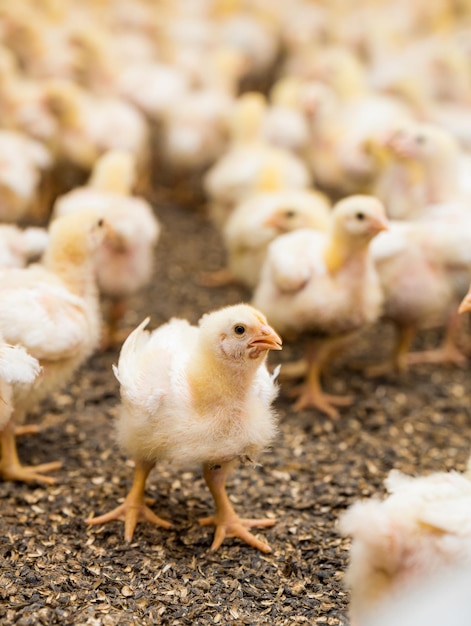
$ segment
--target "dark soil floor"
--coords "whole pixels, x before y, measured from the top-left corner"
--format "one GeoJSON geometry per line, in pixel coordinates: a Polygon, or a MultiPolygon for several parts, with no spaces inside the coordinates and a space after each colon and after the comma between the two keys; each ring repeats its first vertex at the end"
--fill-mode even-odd
{"type": "MultiPolygon", "coordinates": [[[[347,624],[348,594],[341,583],[348,561],[348,539],[340,537],[335,527],[339,514],[356,499],[383,492],[382,480],[393,466],[411,474],[465,467],[471,441],[470,378],[468,369],[421,366],[399,376],[372,381],[348,367],[348,360],[333,367],[325,382],[329,390],[354,392],[357,402],[335,423],[312,410],[294,413],[283,388],[277,403],[281,431],[273,448],[262,455],[260,468],[242,467],[231,478],[228,491],[240,514],[277,517],[276,526],[259,532],[274,548],[267,556],[231,538],[215,553],[209,552],[212,530],[198,525],[197,519],[212,512],[212,501],[198,469],[190,468],[182,474],[163,464],[156,467],[148,482],[148,495],[155,498],[155,511],[176,524],[169,532],[141,523],[130,546],[124,542],[122,522],[89,529],[84,521],[88,516],[108,511],[124,498],[132,477],[132,463],[115,446],[114,425],[118,402],[118,385],[110,370],[118,355],[117,351],[94,356],[69,386],[40,407],[39,420],[44,427],[40,434],[20,438],[20,456],[27,464],[63,459],[63,467],[57,474],[58,484],[49,488],[9,483],[0,484],[1,509],[0,526],[0,621],[1,625],[72,624],[97,626],[166,624],[171,625],[244,625],[347,624]]],[[[174,315],[195,321],[207,310],[248,299],[249,293],[235,287],[208,289],[198,285],[198,272],[219,268],[224,258],[219,237],[200,211],[159,204],[156,208],[164,226],[156,257],[156,273],[152,286],[134,301],[125,323],[130,330],[149,314],[153,328],[174,315]]],[[[384,326],[369,330],[354,349],[354,359],[377,360],[391,346],[392,332],[384,326]]],[[[276,357],[287,361],[299,353],[299,345],[287,345],[276,357]]],[[[421,341],[432,343],[438,338],[432,332],[421,341]]]]}

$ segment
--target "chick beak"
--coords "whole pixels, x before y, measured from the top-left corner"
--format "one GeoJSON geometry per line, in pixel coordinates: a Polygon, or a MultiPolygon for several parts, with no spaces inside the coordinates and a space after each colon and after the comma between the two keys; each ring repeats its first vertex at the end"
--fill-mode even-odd
{"type": "Polygon", "coordinates": [[[256,351],[269,350],[282,350],[282,340],[279,336],[270,326],[266,325],[262,325],[258,334],[253,337],[248,343],[249,347],[258,349],[256,351]]]}
{"type": "Polygon", "coordinates": [[[371,223],[371,227],[374,232],[379,232],[387,230],[389,230],[389,224],[387,219],[386,216],[377,216],[373,218],[371,223]]]}
{"type": "Polygon", "coordinates": [[[272,215],[263,222],[263,226],[266,228],[272,228],[276,230],[281,230],[282,228],[282,223],[280,219],[279,215],[275,214],[273,215],[272,215]]]}
{"type": "Polygon", "coordinates": [[[460,314],[471,311],[471,290],[464,298],[459,307],[458,312],[460,314]]]}

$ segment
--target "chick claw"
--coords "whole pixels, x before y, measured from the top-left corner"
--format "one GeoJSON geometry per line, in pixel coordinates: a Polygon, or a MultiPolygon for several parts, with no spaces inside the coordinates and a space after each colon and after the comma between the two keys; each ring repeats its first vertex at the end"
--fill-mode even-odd
{"type": "Polygon", "coordinates": [[[125,531],[124,536],[127,543],[131,542],[138,522],[145,521],[156,525],[163,528],[168,529],[172,527],[171,523],[158,517],[144,502],[136,503],[131,503],[125,500],[125,502],[106,514],[96,517],[87,519],[86,523],[90,525],[98,525],[108,523],[106,522],[117,520],[125,522],[125,531]]]}
{"type": "Polygon", "coordinates": [[[62,466],[62,462],[52,462],[33,466],[23,466],[19,464],[8,464],[0,463],[0,474],[5,481],[13,481],[30,483],[35,482],[47,484],[51,485],[57,482],[55,478],[43,475],[41,472],[49,472],[59,470],[62,466]]]}
{"type": "Polygon", "coordinates": [[[211,551],[216,551],[221,545],[226,537],[235,537],[241,539],[249,545],[265,553],[269,553],[272,551],[269,545],[257,539],[253,534],[249,532],[248,528],[265,528],[273,526],[277,521],[269,518],[257,519],[240,518],[237,516],[232,516],[227,519],[221,519],[217,515],[200,519],[199,524],[203,526],[214,525],[216,526],[213,542],[211,546],[211,551]]]}
{"type": "Polygon", "coordinates": [[[298,398],[293,407],[293,411],[299,411],[308,408],[315,408],[324,413],[334,420],[338,419],[341,416],[335,406],[350,406],[353,402],[352,396],[339,396],[325,393],[314,390],[304,385],[293,389],[290,395],[298,398]]]}

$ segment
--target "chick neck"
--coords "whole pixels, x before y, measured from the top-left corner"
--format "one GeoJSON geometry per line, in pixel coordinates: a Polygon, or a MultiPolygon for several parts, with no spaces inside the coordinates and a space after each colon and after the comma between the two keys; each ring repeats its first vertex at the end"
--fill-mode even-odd
{"type": "Polygon", "coordinates": [[[92,252],[88,250],[85,242],[81,236],[75,232],[65,233],[63,231],[58,233],[59,236],[52,238],[43,259],[44,266],[58,277],[71,293],[86,299],[96,298],[97,290],[95,275],[95,266],[92,252]]]}
{"type": "Polygon", "coordinates": [[[254,359],[230,359],[216,353],[213,346],[208,348],[204,341],[199,341],[189,363],[188,376],[195,406],[198,412],[203,415],[215,410],[223,403],[235,407],[245,399],[249,386],[265,357],[261,357],[254,359]]]}
{"type": "Polygon", "coordinates": [[[324,253],[324,260],[329,273],[334,274],[340,270],[356,256],[359,260],[366,257],[371,236],[366,235],[360,236],[354,236],[346,231],[342,228],[334,224],[329,234],[327,244],[324,253]]]}

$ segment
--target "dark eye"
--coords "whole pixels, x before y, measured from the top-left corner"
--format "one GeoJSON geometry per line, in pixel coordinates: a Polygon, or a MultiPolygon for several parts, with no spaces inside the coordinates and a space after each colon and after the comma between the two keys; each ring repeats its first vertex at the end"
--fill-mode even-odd
{"type": "Polygon", "coordinates": [[[416,138],[416,143],[422,145],[420,144],[424,144],[426,140],[426,137],[423,135],[418,135],[416,138]]]}
{"type": "Polygon", "coordinates": [[[295,217],[296,213],[293,209],[287,209],[284,214],[286,218],[290,219],[295,217]]]}
{"type": "Polygon", "coordinates": [[[238,335],[240,336],[244,334],[246,330],[245,326],[239,324],[234,327],[234,332],[238,335]]]}
{"type": "Polygon", "coordinates": [[[365,214],[362,212],[358,212],[357,214],[356,212],[355,218],[361,221],[365,219],[365,214]]]}
{"type": "Polygon", "coordinates": [[[97,223],[98,228],[99,227],[102,227],[104,225],[104,221],[103,218],[100,218],[97,223]]]}

